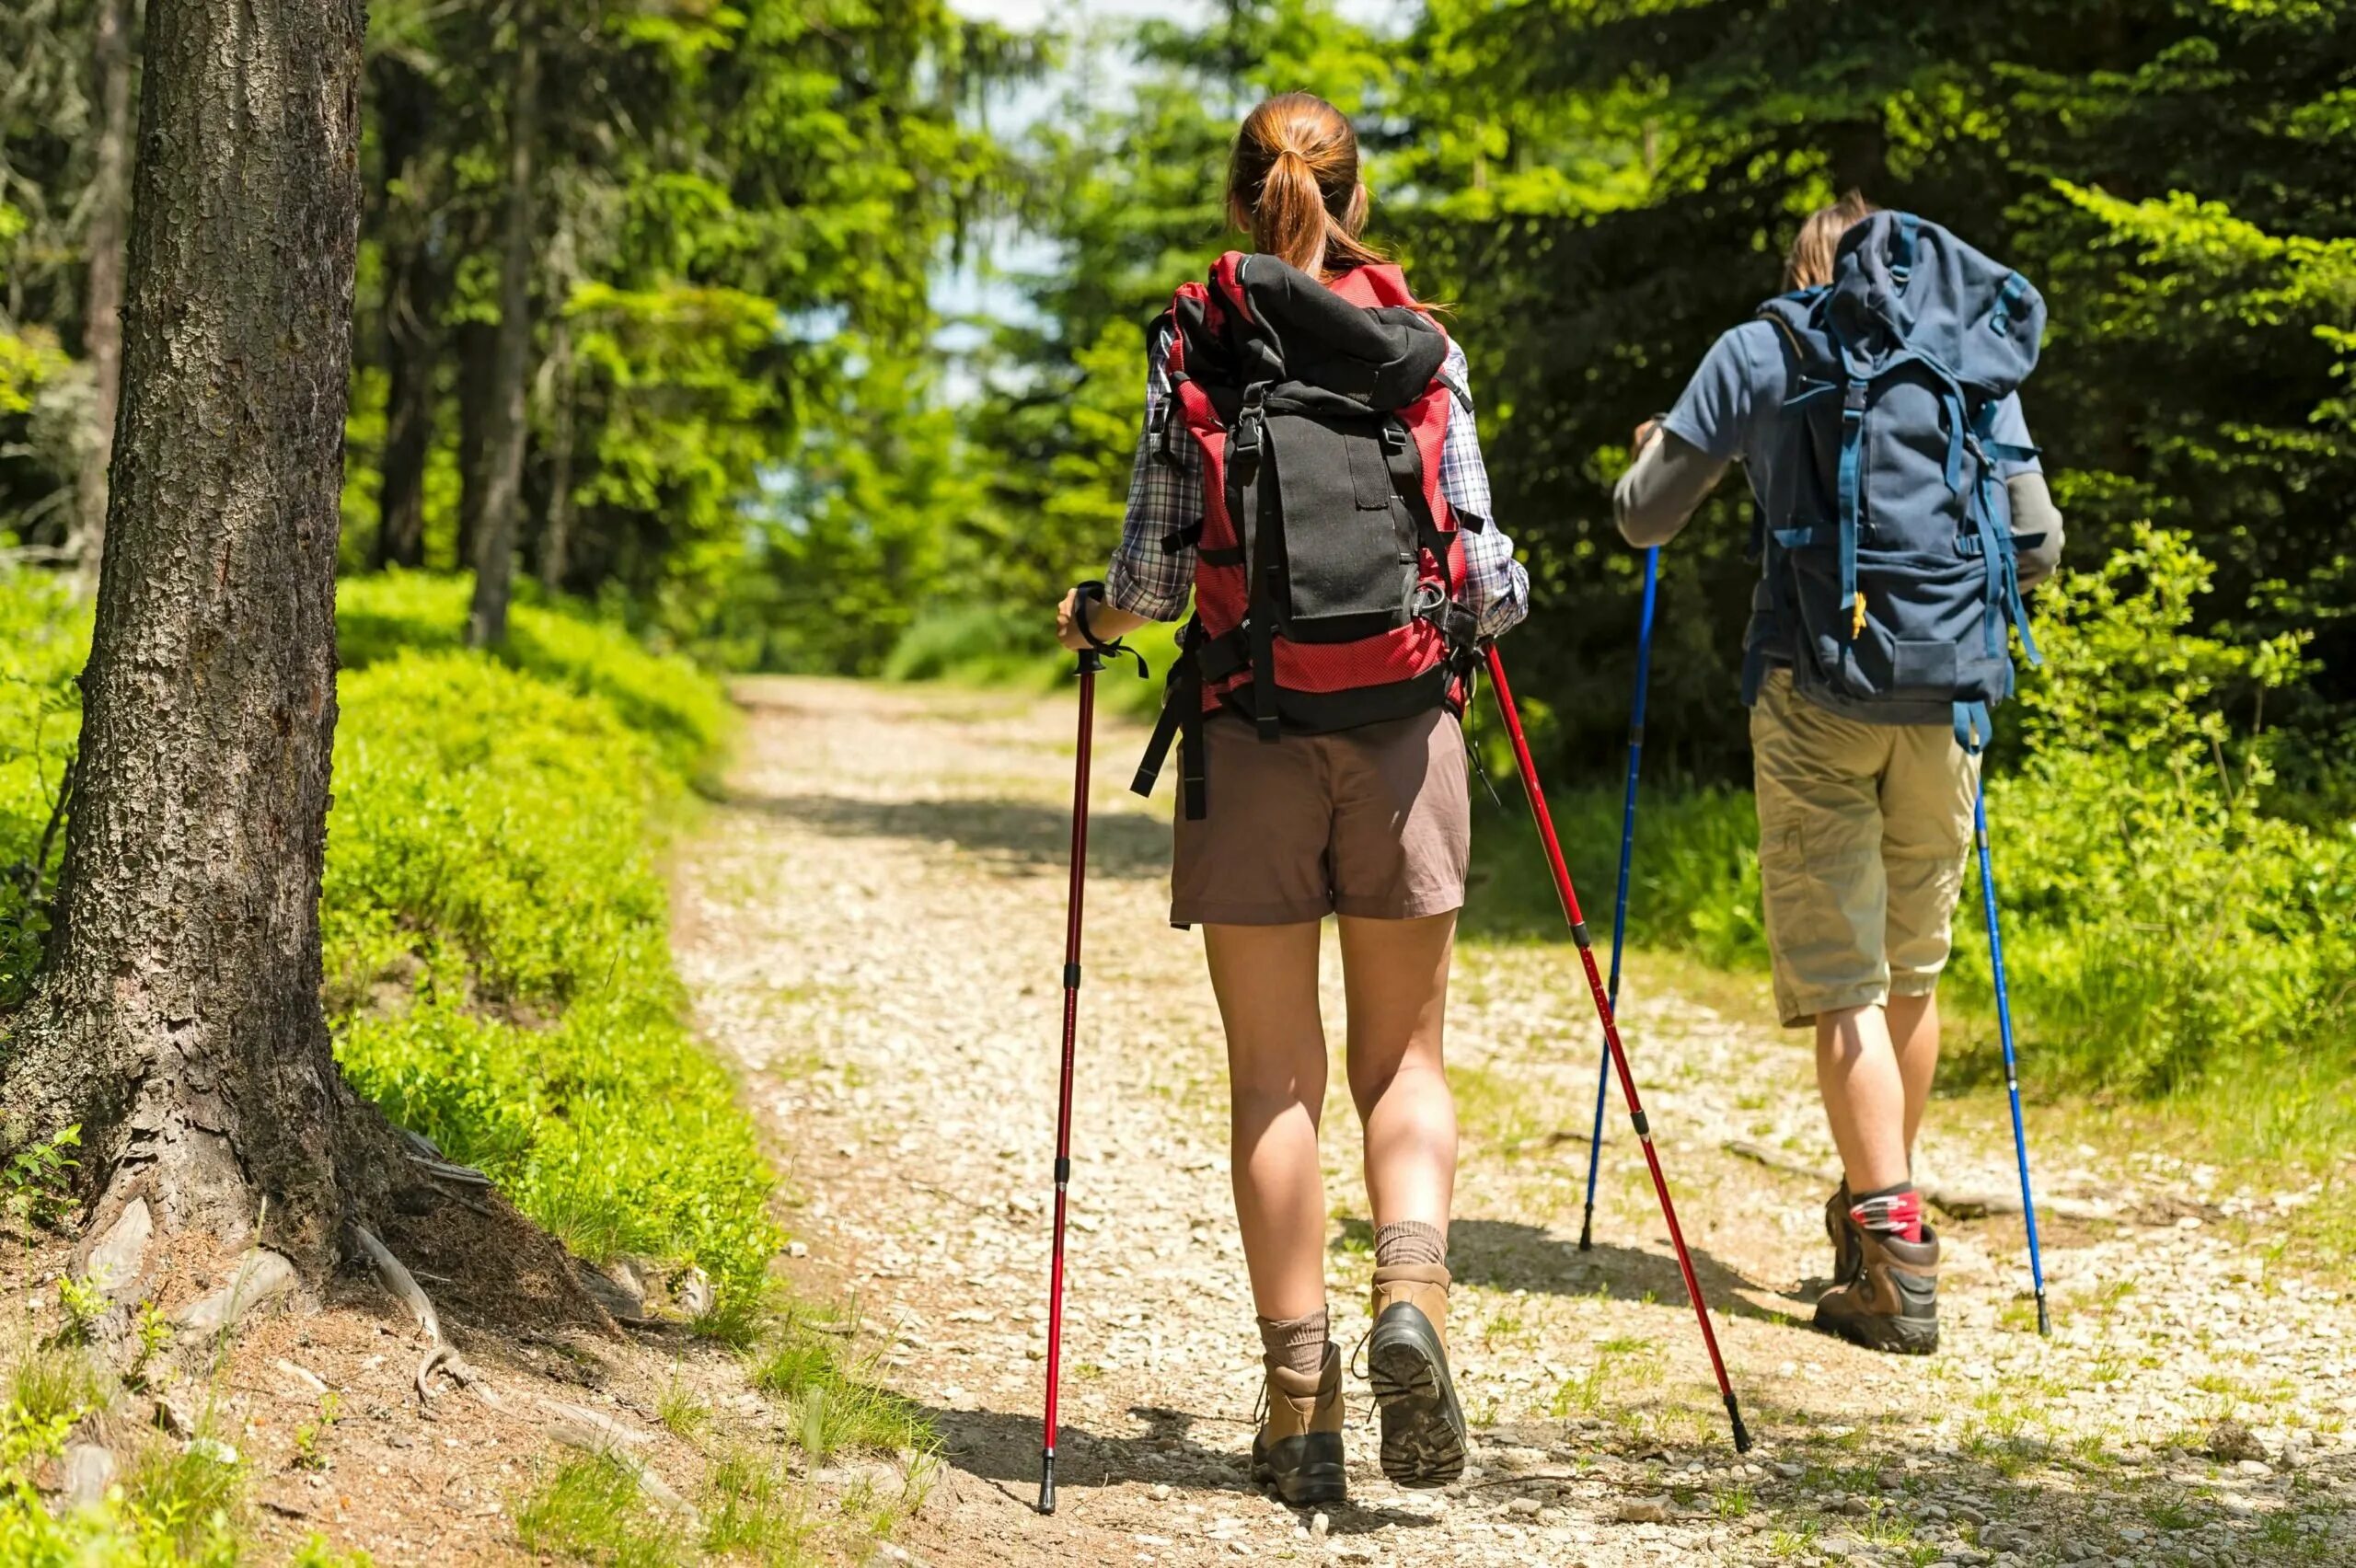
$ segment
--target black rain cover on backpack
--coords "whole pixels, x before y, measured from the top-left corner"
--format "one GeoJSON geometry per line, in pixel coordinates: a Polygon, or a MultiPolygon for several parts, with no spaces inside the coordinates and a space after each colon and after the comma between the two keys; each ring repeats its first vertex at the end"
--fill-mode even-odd
{"type": "Polygon", "coordinates": [[[1752,699],[1770,649],[1788,656],[1796,687],[1827,706],[1879,722],[1951,721],[1969,750],[1987,738],[1987,711],[2014,689],[2006,625],[2018,626],[2030,661],[2038,659],[2020,599],[2015,546],[1999,466],[2035,455],[1993,437],[1995,410],[2034,371],[2046,311],[2027,280],[1913,214],[1882,213],[1850,228],[1837,251],[1833,284],[1769,300],[1760,314],[1778,328],[1788,358],[1787,398],[1773,429],[1759,522],[1762,577],[1746,661],[1745,700],[1752,699]]]}

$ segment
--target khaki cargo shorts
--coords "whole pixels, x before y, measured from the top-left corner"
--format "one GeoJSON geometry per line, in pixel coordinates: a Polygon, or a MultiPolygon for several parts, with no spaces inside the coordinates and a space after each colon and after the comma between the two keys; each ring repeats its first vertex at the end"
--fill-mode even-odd
{"type": "Polygon", "coordinates": [[[1410,919],[1460,909],[1464,902],[1470,836],[1467,758],[1459,720],[1444,709],[1425,714],[1322,735],[1287,734],[1273,744],[1262,744],[1252,725],[1231,715],[1214,715],[1205,721],[1207,816],[1198,822],[1175,813],[1172,924],[1275,925],[1320,920],[1330,912],[1368,918],[1410,919]]]}
{"type": "Polygon", "coordinates": [[[1932,994],[1950,951],[1952,918],[1971,843],[1978,761],[1964,752],[1947,725],[1875,725],[1838,716],[1799,697],[1786,670],[1770,671],[1750,713],[1764,911],[1777,1009],[1786,1026],[1807,1026],[1819,1013],[1932,994]]]}

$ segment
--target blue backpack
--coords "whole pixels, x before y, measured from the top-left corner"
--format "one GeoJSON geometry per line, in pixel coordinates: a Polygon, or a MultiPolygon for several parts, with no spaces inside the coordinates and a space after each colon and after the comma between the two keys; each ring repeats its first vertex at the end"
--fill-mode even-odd
{"type": "Polygon", "coordinates": [[[1745,700],[1752,699],[1771,651],[1788,659],[1796,688],[1826,707],[1877,722],[1952,721],[1965,749],[1976,752],[1989,735],[1989,710],[2014,690],[2006,624],[2018,628],[2030,663],[2039,662],[2021,601],[2010,512],[1998,466],[2033,458],[2035,449],[1998,442],[1992,432],[1997,407],[2033,372],[2047,312],[2035,287],[1938,226],[1908,213],[1879,213],[1851,228],[1839,245],[1831,285],[1769,299],[1759,314],[1778,328],[1787,358],[1787,398],[1771,428],[1753,548],[1763,564],[1746,653],[1745,700]]]}

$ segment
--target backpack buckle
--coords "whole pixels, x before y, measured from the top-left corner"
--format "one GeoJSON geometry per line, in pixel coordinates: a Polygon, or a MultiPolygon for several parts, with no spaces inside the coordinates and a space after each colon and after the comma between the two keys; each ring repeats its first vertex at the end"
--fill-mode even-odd
{"type": "Polygon", "coordinates": [[[1844,389],[1842,408],[1844,419],[1861,419],[1865,412],[1868,386],[1864,380],[1852,379],[1844,389]]]}
{"type": "Polygon", "coordinates": [[[1405,427],[1395,421],[1387,421],[1380,429],[1380,442],[1388,456],[1403,456],[1408,449],[1409,436],[1405,427]]]}

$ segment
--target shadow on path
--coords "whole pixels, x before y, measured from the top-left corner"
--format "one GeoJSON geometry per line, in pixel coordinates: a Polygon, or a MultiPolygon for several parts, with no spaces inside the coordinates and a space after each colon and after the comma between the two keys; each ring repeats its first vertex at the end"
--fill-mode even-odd
{"type": "MultiPolygon", "coordinates": [[[[1457,1217],[1449,1229],[1449,1263],[1455,1281],[1506,1292],[1519,1290],[1565,1296],[1600,1296],[1619,1301],[1653,1302],[1684,1309],[1686,1291],[1674,1255],[1600,1241],[1584,1253],[1570,1240],[1544,1228],[1521,1222],[1457,1217]]],[[[1703,1249],[1692,1248],[1694,1272],[1712,1310],[1788,1326],[1801,1325],[1807,1304],[1726,1265],[1703,1249]],[[1760,1292],[1793,1302],[1789,1313],[1761,1308],[1741,1292],[1760,1292]]],[[[1371,1251],[1371,1228],[1364,1219],[1346,1218],[1336,1249],[1371,1251]]]]}
{"type": "MultiPolygon", "coordinates": [[[[947,843],[1001,871],[1020,872],[1068,864],[1071,824],[1068,808],[997,798],[883,801],[824,794],[768,795],[736,790],[724,797],[727,805],[782,819],[834,836],[886,837],[935,846],[947,843]]],[[[1097,876],[1140,877],[1166,875],[1169,864],[1171,827],[1159,818],[1099,811],[1091,815],[1090,829],[1090,871],[1097,876]]]]}
{"type": "MultiPolygon", "coordinates": [[[[1129,1413],[1147,1424],[1144,1434],[1107,1437],[1082,1425],[1065,1422],[1058,1435],[1057,1480],[1066,1488],[1165,1482],[1179,1490],[1254,1492],[1243,1456],[1204,1446],[1194,1435],[1203,1425],[1249,1426],[1239,1418],[1208,1416],[1162,1406],[1134,1406],[1129,1413]]],[[[943,1458],[951,1467],[987,1483],[1011,1500],[1030,1507],[1036,1495],[1040,1464],[1041,1423],[1036,1412],[959,1411],[920,1406],[918,1411],[941,1438],[943,1458]]],[[[1421,1513],[1347,1503],[1325,1507],[1335,1535],[1369,1533],[1392,1527],[1428,1528],[1435,1520],[1421,1513]]]]}

